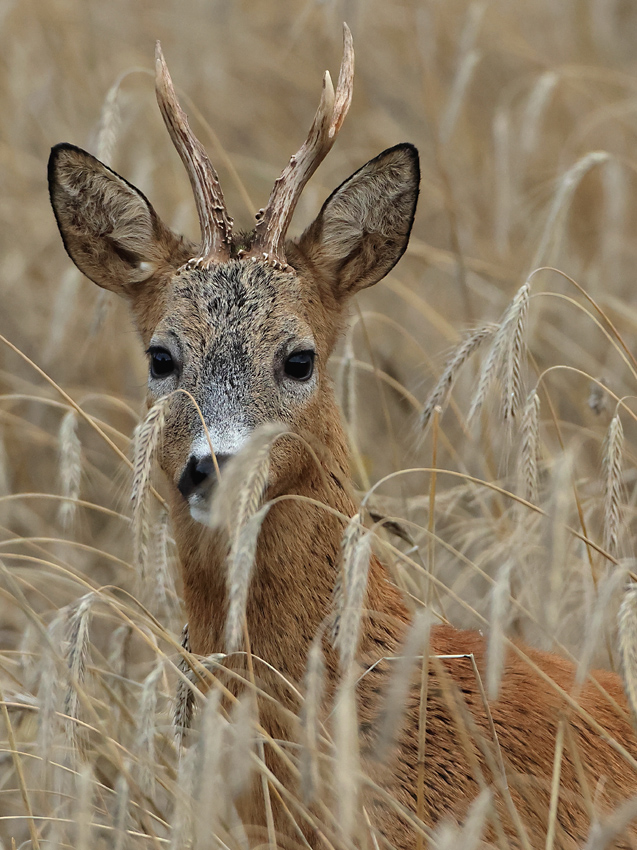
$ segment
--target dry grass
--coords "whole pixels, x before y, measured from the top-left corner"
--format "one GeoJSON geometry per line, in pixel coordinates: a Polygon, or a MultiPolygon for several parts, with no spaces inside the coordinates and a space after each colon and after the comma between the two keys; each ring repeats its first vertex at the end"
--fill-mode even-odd
{"type": "MultiPolygon", "coordinates": [[[[389,554],[396,579],[416,600],[430,598],[437,614],[462,627],[492,628],[487,682],[490,695],[497,693],[506,638],[513,635],[576,657],[586,669],[622,665],[635,709],[635,589],[626,591],[617,635],[617,615],[635,547],[637,316],[633,297],[637,208],[634,46],[637,18],[633,5],[594,0],[587,3],[345,0],[177,4],[49,0],[45,3],[0,3],[2,127],[0,131],[0,656],[4,727],[0,723],[0,837],[4,847],[145,848],[242,847],[243,831],[233,802],[251,770],[260,771],[267,794],[284,794],[266,775],[261,735],[250,700],[226,712],[220,689],[204,701],[194,685],[217,682],[214,659],[203,665],[180,646],[179,578],[158,476],[151,479],[151,458],[161,434],[161,410],[144,422],[134,451],[130,439],[144,412],[145,362],[123,305],[80,278],[63,251],[46,195],[45,165],[50,145],[64,140],[87,147],[142,189],[173,228],[197,236],[196,220],[187,180],[162,126],[152,91],[153,43],[159,38],[193,126],[212,154],[237,225],[246,227],[310,123],[325,67],[338,67],[342,19],[351,25],[358,54],[353,107],[334,150],[304,193],[292,229],[298,233],[333,187],[371,156],[399,141],[413,141],[421,151],[423,180],[419,211],[408,255],[386,281],[361,296],[333,369],[352,444],[355,476],[373,514],[389,517],[371,534],[354,523],[345,544],[343,657],[348,667],[372,536],[389,554]],[[178,688],[178,725],[188,727],[196,706],[202,716],[188,748],[176,749],[170,715],[178,688]],[[436,487],[430,488],[433,425],[428,424],[436,407],[436,487]]],[[[334,742],[317,717],[323,674],[317,648],[307,673],[301,755],[286,753],[302,777],[299,799],[283,799],[293,820],[313,819],[339,848],[354,836],[374,847],[364,809],[347,679],[335,714],[334,742]]],[[[236,596],[230,638],[238,646],[268,464],[262,456],[245,491],[234,538],[236,596]]],[[[487,790],[477,798],[461,830],[445,825],[429,836],[432,847],[479,847],[493,807],[487,790]]],[[[591,833],[587,847],[599,847],[635,813],[633,802],[591,833]]],[[[395,673],[385,736],[393,735],[408,662],[395,673]]]]}

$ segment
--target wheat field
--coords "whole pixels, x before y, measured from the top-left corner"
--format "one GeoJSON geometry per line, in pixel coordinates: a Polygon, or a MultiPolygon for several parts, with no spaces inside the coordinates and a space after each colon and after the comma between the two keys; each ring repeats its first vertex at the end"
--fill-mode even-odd
{"type": "MultiPolygon", "coordinates": [[[[370,525],[379,522],[376,545],[417,608],[426,605],[454,625],[489,633],[487,690],[497,694],[505,639],[511,636],[574,658],[582,669],[623,667],[628,693],[637,695],[637,603],[634,598],[637,489],[637,302],[634,296],[637,212],[637,7],[614,0],[473,0],[267,0],[263,2],[78,0],[0,1],[0,584],[0,842],[5,848],[180,848],[245,847],[232,799],[260,763],[254,724],[242,703],[227,724],[212,699],[200,702],[199,736],[179,754],[171,725],[176,693],[187,685],[179,642],[184,621],[176,556],[158,474],[148,508],[150,550],[143,570],[136,555],[131,500],[134,427],[145,417],[146,362],[123,303],[83,279],[63,250],[46,192],[46,163],[50,147],[63,140],[84,147],[140,188],[171,227],[197,238],[196,216],[187,179],[158,114],[153,88],[153,43],[159,38],[183,104],[218,169],[231,213],[247,229],[291,153],[301,144],[318,102],[322,72],[339,68],[343,19],[353,31],[357,62],[353,104],[339,140],[301,198],[291,230],[298,235],[333,188],[372,156],[401,141],[413,142],[421,153],[422,182],[418,213],[408,253],[386,280],[359,297],[331,366],[352,449],[352,469],[370,525]]],[[[447,828],[431,836],[430,847],[478,846],[482,822],[461,835],[447,828]]],[[[347,763],[334,771],[335,783],[347,778],[347,763]]],[[[364,811],[355,810],[361,836],[366,830],[364,811]]],[[[305,699],[312,705],[311,674],[305,699]]]]}

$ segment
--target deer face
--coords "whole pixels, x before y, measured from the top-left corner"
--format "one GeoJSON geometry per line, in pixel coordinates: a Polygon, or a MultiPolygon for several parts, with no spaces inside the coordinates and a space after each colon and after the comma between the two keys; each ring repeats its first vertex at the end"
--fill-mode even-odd
{"type": "Polygon", "coordinates": [[[210,515],[207,500],[216,475],[211,448],[221,469],[226,459],[239,451],[254,430],[267,422],[281,422],[288,430],[306,430],[312,420],[321,416],[325,406],[320,400],[327,381],[323,367],[330,350],[325,331],[329,323],[321,301],[311,295],[311,284],[295,273],[274,270],[264,264],[233,260],[208,270],[186,269],[176,274],[169,283],[165,297],[165,310],[154,328],[147,328],[144,341],[149,359],[148,391],[151,402],[171,393],[165,431],[180,438],[165,442],[161,466],[189,502],[194,518],[210,515]]]}
{"type": "MultiPolygon", "coordinates": [[[[297,242],[282,242],[298,193],[326,151],[349,100],[340,79],[337,94],[324,95],[307,143],[278,180],[266,210],[260,214],[255,231],[240,241],[234,240],[215,172],[179,110],[160,55],[158,92],[164,117],[175,142],[189,141],[178,149],[189,170],[193,187],[208,187],[196,194],[203,239],[199,248],[166,228],[142,193],[89,154],[70,145],[57,145],[48,163],[51,200],[65,246],[72,260],[91,281],[128,299],[149,359],[148,389],[150,402],[169,396],[160,464],[176,489],[187,502],[195,520],[209,516],[208,499],[216,475],[213,453],[219,466],[238,451],[258,426],[277,421],[289,430],[326,446],[335,411],[326,367],[349,296],[383,278],[405,251],[413,221],[419,185],[418,152],[410,145],[397,145],[367,163],[330,195],[319,215],[297,242]],[[310,164],[301,155],[311,140],[322,146],[310,164]]],[[[270,488],[283,488],[295,462],[294,453],[279,451],[271,475],[270,488]]]]}

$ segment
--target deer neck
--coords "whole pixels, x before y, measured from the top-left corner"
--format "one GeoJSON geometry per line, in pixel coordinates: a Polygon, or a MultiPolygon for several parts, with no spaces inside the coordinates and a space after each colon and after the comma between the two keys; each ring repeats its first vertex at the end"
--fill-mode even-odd
{"type": "MultiPolygon", "coordinates": [[[[324,449],[317,469],[316,460],[300,465],[294,480],[288,481],[284,497],[275,501],[262,525],[248,596],[246,620],[252,655],[262,659],[293,681],[299,681],[303,676],[310,644],[320,630],[329,628],[333,605],[333,592],[340,568],[341,542],[346,521],[342,517],[351,517],[357,510],[348,470],[349,461],[345,438],[337,422],[322,439],[324,449]],[[307,499],[328,506],[331,510],[309,503],[307,499]]],[[[183,592],[189,619],[190,650],[202,656],[225,651],[225,631],[227,607],[226,568],[227,545],[220,535],[192,520],[185,502],[175,492],[172,502],[173,525],[183,573],[183,592]]],[[[376,611],[402,621],[406,620],[406,612],[396,592],[389,590],[385,569],[374,558],[369,575],[368,598],[376,611]]]]}

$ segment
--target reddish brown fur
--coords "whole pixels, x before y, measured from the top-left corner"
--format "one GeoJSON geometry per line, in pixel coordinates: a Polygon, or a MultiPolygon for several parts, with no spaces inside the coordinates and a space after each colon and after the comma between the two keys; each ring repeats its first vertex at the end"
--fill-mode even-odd
{"type": "MultiPolygon", "coordinates": [[[[385,276],[405,248],[415,205],[417,173],[413,151],[403,146],[389,151],[365,166],[335,193],[296,245],[285,245],[292,273],[234,259],[204,272],[180,268],[196,249],[163,226],[144,197],[87,154],[64,145],[54,152],[50,171],[52,198],[67,250],[80,268],[96,282],[128,298],[145,346],[163,325],[180,335],[186,355],[182,379],[203,408],[210,377],[201,364],[238,337],[249,366],[251,426],[279,418],[313,448],[320,465],[300,440],[285,438],[274,446],[268,498],[292,493],[331,507],[339,516],[296,498],[278,501],[263,523],[247,605],[246,623],[259,685],[279,702],[260,702],[260,723],[270,736],[286,741],[298,734],[286,711],[298,712],[299,705],[261,659],[298,685],[302,680],[311,643],[319,632],[327,635],[345,520],[356,512],[349,475],[347,446],[325,365],[342,323],[348,296],[385,276]],[[317,353],[318,383],[310,396],[277,407],[269,365],[280,331],[299,324],[310,328],[317,353]],[[126,226],[109,233],[108,226],[124,217],[126,226]]],[[[544,847],[558,724],[564,716],[569,728],[562,761],[555,848],[575,848],[587,838],[590,822],[587,795],[599,817],[637,790],[635,761],[623,757],[608,739],[612,738],[637,758],[637,748],[618,676],[598,672],[576,697],[583,715],[559,694],[574,692],[574,666],[557,656],[522,647],[508,652],[500,697],[490,708],[504,763],[512,803],[506,803],[489,719],[470,657],[442,661],[444,655],[474,656],[478,669],[484,672],[484,637],[440,625],[431,631],[424,780],[424,823],[431,826],[447,815],[461,821],[483,782],[493,790],[496,815],[489,819],[489,839],[505,834],[510,847],[521,846],[511,809],[514,804],[532,847],[544,847]],[[574,762],[578,752],[588,787],[583,790],[574,762]]],[[[408,695],[403,725],[391,759],[375,762],[376,738],[391,667],[383,658],[400,654],[411,616],[382,563],[372,557],[358,661],[363,671],[377,664],[358,685],[359,725],[364,763],[377,784],[409,811],[416,811],[420,680],[416,675],[408,695]]],[[[175,396],[168,411],[162,466],[171,485],[171,517],[181,561],[192,651],[201,655],[224,651],[227,543],[221,534],[195,522],[177,486],[199,420],[183,396],[175,396]]],[[[405,850],[417,846],[411,824],[377,792],[366,790],[366,806],[372,824],[391,846],[405,850]]],[[[238,804],[254,844],[266,839],[265,812],[258,782],[238,804]]],[[[275,798],[274,811],[280,846],[298,846],[296,833],[275,798]]],[[[338,659],[326,636],[324,643],[328,670],[327,709],[338,683],[338,659]]],[[[290,773],[268,748],[266,760],[293,795],[299,794],[290,773]]],[[[312,847],[325,846],[318,833],[304,822],[303,831],[312,847]]],[[[637,846],[632,833],[616,840],[617,849],[637,846]]],[[[337,844],[339,837],[326,827],[328,839],[337,844]]]]}
{"type": "MultiPolygon", "coordinates": [[[[599,817],[637,790],[636,771],[554,690],[532,669],[534,663],[568,695],[573,691],[574,668],[570,662],[548,653],[521,646],[522,656],[509,651],[500,697],[490,707],[506,769],[511,795],[533,847],[544,847],[557,728],[561,715],[567,716],[599,817]]],[[[247,627],[255,657],[264,659],[297,684],[303,677],[310,643],[328,615],[343,526],[296,502],[285,502],[272,511],[262,530],[256,572],[247,609],[247,627]]],[[[468,658],[442,662],[450,678],[441,680],[430,661],[425,784],[425,823],[433,824],[445,814],[461,819],[480,788],[463,747],[452,708],[461,699],[477,726],[469,730],[472,751],[491,788],[493,778],[476,741],[480,736],[494,758],[493,738],[472,664],[468,658]]],[[[175,531],[184,569],[185,592],[194,652],[206,655],[223,649],[224,610],[223,550],[202,546],[200,533],[181,504],[173,504],[175,531]]],[[[419,681],[415,681],[407,702],[404,727],[391,769],[382,769],[374,760],[375,734],[390,673],[389,665],[381,663],[363,679],[358,692],[359,720],[370,772],[408,810],[416,808],[419,681]]],[[[373,558],[367,594],[368,614],[358,656],[364,670],[383,657],[399,654],[410,615],[381,563],[373,558]]],[[[599,671],[593,677],[620,707],[618,711],[590,681],[576,699],[581,708],[636,758],[637,751],[619,676],[599,671]]],[[[591,824],[569,746],[564,748],[555,848],[582,847],[591,824]]],[[[480,634],[438,625],[431,633],[431,655],[473,655],[483,676],[485,664],[485,640],[480,634]]],[[[373,822],[395,848],[415,848],[415,837],[408,824],[371,795],[367,805],[373,822]]],[[[337,487],[324,489],[322,476],[300,476],[292,491],[338,507],[349,516],[356,510],[350,493],[337,487]]],[[[255,661],[260,685],[284,706],[298,710],[278,679],[255,661]]],[[[261,707],[261,723],[275,739],[294,734],[270,704],[261,707]]],[[[263,804],[258,790],[243,812],[247,822],[263,824],[253,837],[266,839],[263,804]]],[[[511,848],[522,846],[501,795],[495,789],[496,807],[511,848]]],[[[338,675],[336,655],[327,648],[328,669],[334,691],[338,675]]],[[[620,849],[637,846],[632,836],[611,845],[620,849]]],[[[280,814],[280,834],[293,838],[284,815],[280,814]]],[[[344,443],[334,450],[344,460],[344,443]]]]}

